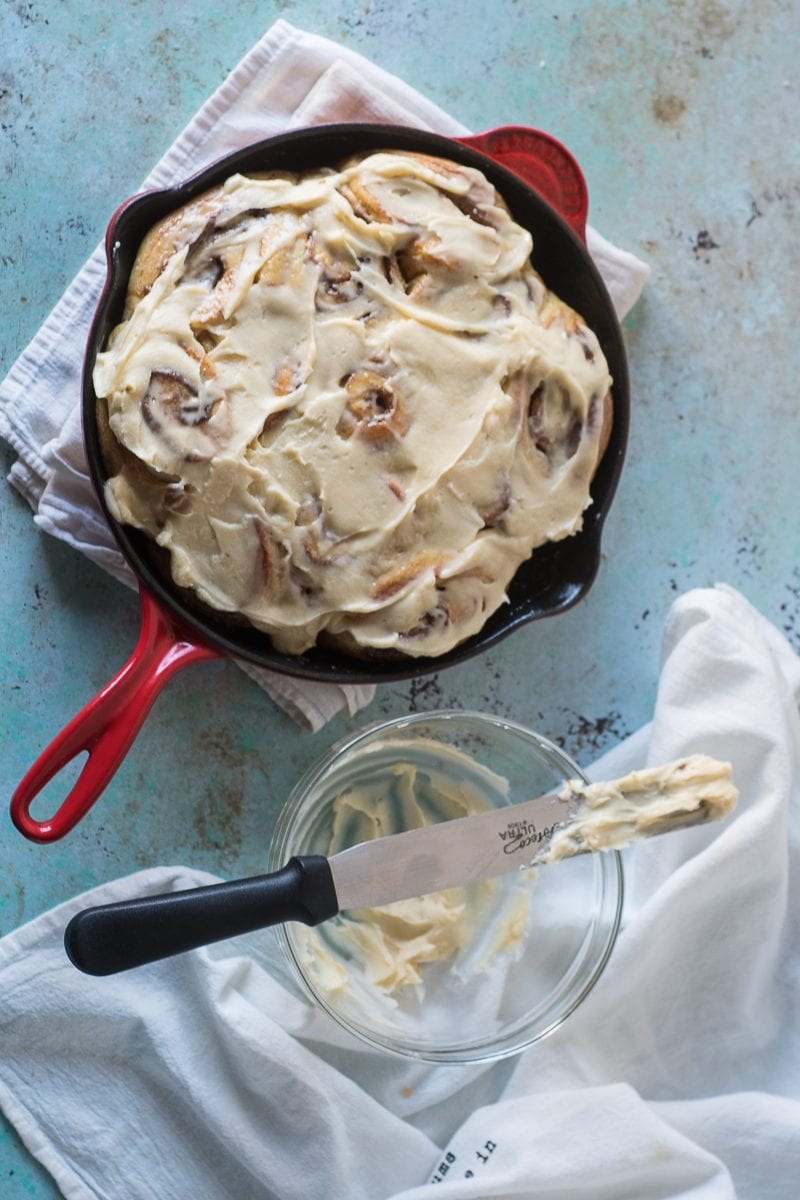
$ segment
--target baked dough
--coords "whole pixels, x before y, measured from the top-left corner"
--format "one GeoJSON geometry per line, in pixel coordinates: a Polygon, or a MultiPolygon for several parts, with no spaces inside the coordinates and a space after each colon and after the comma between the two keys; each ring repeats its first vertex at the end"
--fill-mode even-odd
{"type": "Polygon", "coordinates": [[[97,359],[94,380],[107,469],[106,502],[117,521],[143,530],[169,554],[173,581],[218,613],[236,615],[268,634],[279,651],[299,656],[320,640],[354,654],[441,655],[475,633],[505,600],[508,583],[535,547],[579,531],[611,423],[610,375],[597,338],[576,313],[550,293],[529,262],[533,243],[481,172],[449,161],[403,152],[384,152],[304,175],[234,176],[160,222],[145,238],[132,271],[124,318],[97,359]]]}

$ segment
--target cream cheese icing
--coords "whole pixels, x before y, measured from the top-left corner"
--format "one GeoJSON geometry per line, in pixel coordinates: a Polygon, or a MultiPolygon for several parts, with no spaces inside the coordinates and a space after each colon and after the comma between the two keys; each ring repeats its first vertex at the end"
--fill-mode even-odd
{"type": "Polygon", "coordinates": [[[549,292],[530,264],[531,235],[514,222],[489,181],[475,169],[401,152],[386,153],[304,176],[231,177],[218,191],[177,214],[143,246],[125,317],[96,361],[93,382],[118,445],[105,497],[116,519],[144,530],[170,554],[173,578],[217,611],[243,615],[286,653],[301,654],[323,634],[357,653],[385,649],[412,655],[439,655],[477,631],[505,599],[507,583],[535,547],[578,531],[601,450],[611,380],[597,339],[581,318],[549,292]]]}
{"type": "Polygon", "coordinates": [[[576,780],[570,781],[560,792],[561,797],[575,804],[576,814],[567,826],[555,832],[544,851],[536,856],[536,863],[552,862],[583,852],[624,848],[633,840],[725,817],[737,804],[738,792],[731,779],[731,765],[702,754],[694,754],[669,763],[633,772],[615,781],[586,784],[576,780]]]}
{"type": "MultiPolygon", "coordinates": [[[[520,872],[504,880],[490,879],[372,908],[349,910],[321,927],[294,929],[294,939],[301,945],[304,966],[327,995],[351,988],[361,981],[387,995],[409,988],[422,996],[425,972],[434,964],[453,964],[458,960],[467,973],[482,969],[487,960],[504,953],[512,956],[521,946],[527,919],[529,892],[534,872],[520,872]]],[[[437,766],[428,760],[424,744],[416,747],[417,757],[385,766],[374,763],[333,799],[331,834],[324,852],[331,856],[355,844],[405,830],[471,815],[497,803],[508,803],[508,782],[454,748],[436,744],[437,766]]]]}
{"type": "MultiPolygon", "coordinates": [[[[621,849],[637,839],[724,817],[735,808],[738,792],[731,780],[731,764],[697,753],[669,763],[630,773],[620,779],[589,784],[570,779],[559,792],[575,813],[526,867],[512,875],[373,908],[344,913],[323,931],[302,929],[296,934],[303,948],[303,964],[325,994],[336,994],[366,984],[387,995],[412,986],[421,997],[431,964],[453,963],[473,943],[480,943],[480,952],[472,955],[470,973],[483,970],[500,954],[514,954],[521,948],[530,920],[529,902],[537,868],[586,852],[621,849]]],[[[330,855],[371,838],[483,811],[493,799],[508,802],[508,783],[488,771],[476,788],[475,765],[465,754],[442,747],[442,771],[402,763],[358,782],[335,799],[330,855]]]]}

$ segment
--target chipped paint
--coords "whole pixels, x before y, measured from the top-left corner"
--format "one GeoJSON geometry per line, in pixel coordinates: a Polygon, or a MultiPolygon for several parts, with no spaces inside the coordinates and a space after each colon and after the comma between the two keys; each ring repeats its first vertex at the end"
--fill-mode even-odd
{"type": "Polygon", "coordinates": [[[671,125],[678,121],[687,110],[687,101],[672,93],[664,95],[657,95],[653,98],[652,107],[654,117],[661,125],[671,125]]]}

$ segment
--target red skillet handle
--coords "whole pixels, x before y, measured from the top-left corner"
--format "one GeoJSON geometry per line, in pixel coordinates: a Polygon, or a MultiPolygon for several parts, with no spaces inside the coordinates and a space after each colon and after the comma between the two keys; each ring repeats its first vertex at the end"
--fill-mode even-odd
{"type": "Polygon", "coordinates": [[[142,619],[139,640],[130,658],[117,674],[53,741],[29,770],[13,795],[10,811],[14,824],[23,835],[36,842],[52,842],[62,837],[76,825],[103,791],[127,752],[161,689],[176,672],[193,663],[221,657],[218,652],[191,640],[181,626],[161,609],[151,595],[142,587],[140,594],[142,619]],[[53,777],[78,755],[88,750],[88,758],[76,783],[53,817],[44,821],[36,821],[29,814],[30,804],[53,777]]]}
{"type": "Polygon", "coordinates": [[[545,199],[562,217],[585,244],[586,238],[586,221],[588,209],[588,193],[584,177],[574,157],[560,142],[546,133],[525,127],[507,126],[456,140],[483,153],[519,176],[545,199]]]}

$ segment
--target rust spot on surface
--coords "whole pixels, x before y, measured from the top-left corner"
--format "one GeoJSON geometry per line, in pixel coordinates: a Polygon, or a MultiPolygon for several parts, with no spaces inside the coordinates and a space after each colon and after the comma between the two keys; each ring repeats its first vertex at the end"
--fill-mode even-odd
{"type": "Polygon", "coordinates": [[[654,116],[659,123],[666,126],[674,125],[686,112],[687,104],[681,97],[673,93],[657,95],[652,102],[652,108],[654,116]]]}
{"type": "Polygon", "coordinates": [[[707,0],[700,5],[686,5],[688,12],[696,14],[700,30],[708,35],[724,40],[732,36],[736,29],[736,19],[730,8],[716,0],[707,0]]]}
{"type": "Polygon", "coordinates": [[[244,804],[246,788],[246,753],[224,728],[216,731],[204,730],[200,739],[208,761],[208,785],[197,797],[193,813],[193,828],[197,846],[203,850],[213,849],[219,857],[220,868],[224,870],[228,862],[234,861],[241,852],[243,839],[244,804]]]}

